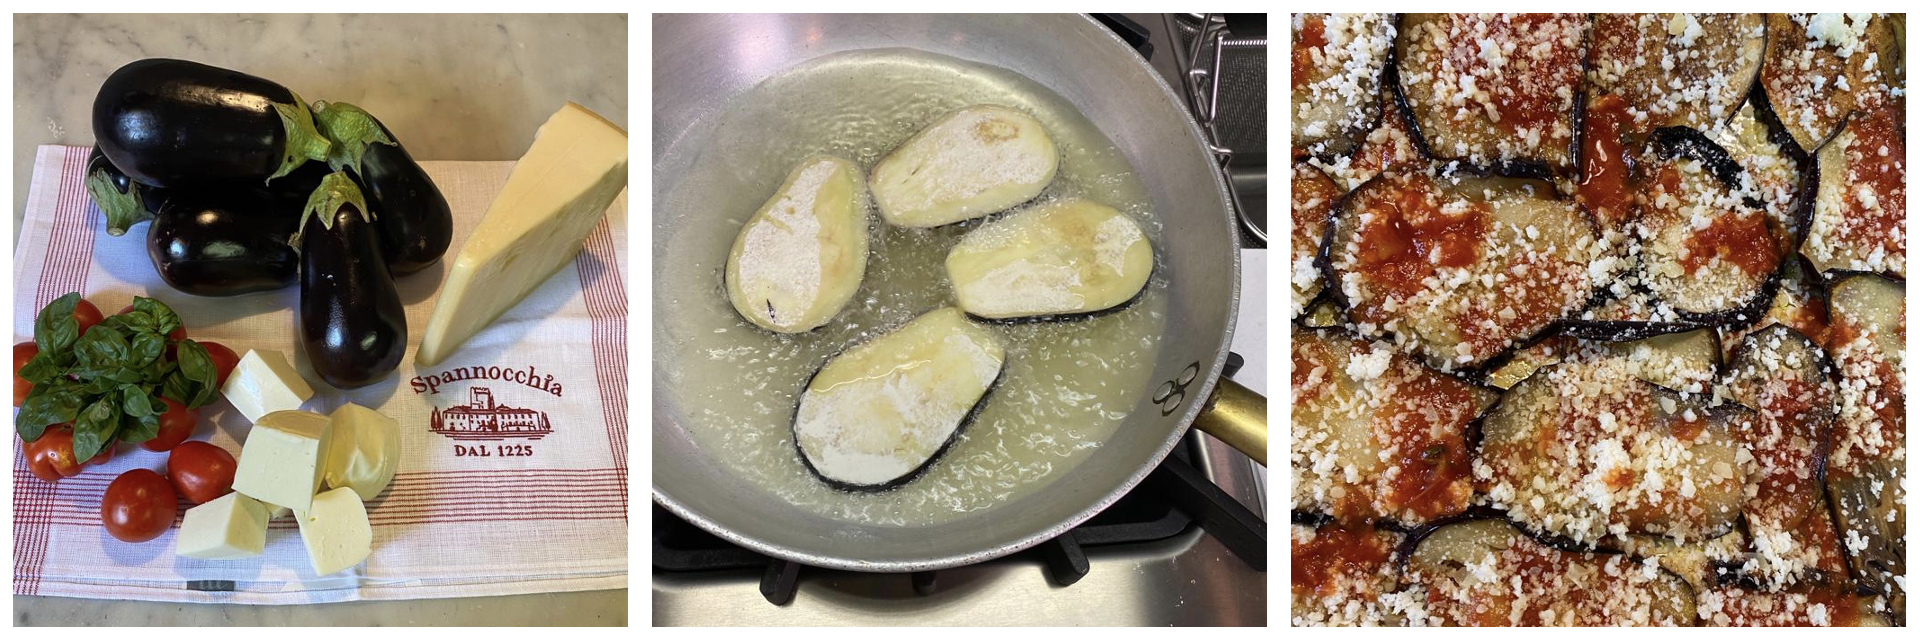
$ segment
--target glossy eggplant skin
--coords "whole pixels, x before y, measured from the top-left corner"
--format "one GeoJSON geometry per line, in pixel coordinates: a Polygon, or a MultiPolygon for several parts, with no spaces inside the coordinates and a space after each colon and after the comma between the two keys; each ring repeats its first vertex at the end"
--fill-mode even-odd
{"type": "Polygon", "coordinates": [[[95,145],[88,158],[85,183],[90,197],[106,219],[108,235],[122,236],[129,227],[158,213],[168,194],[168,190],[145,185],[133,180],[106,158],[99,147],[95,145]]]}
{"type": "Polygon", "coordinates": [[[452,215],[447,201],[430,178],[401,145],[369,144],[362,158],[358,177],[377,215],[375,222],[388,266],[395,277],[418,272],[439,260],[449,247],[452,233],[452,215]]]}
{"type": "Polygon", "coordinates": [[[147,249],[156,271],[169,286],[182,292],[202,296],[229,296],[282,289],[294,283],[300,259],[288,242],[299,221],[299,206],[288,198],[262,189],[224,189],[218,190],[173,192],[149,226],[147,249]]]}
{"type": "Polygon", "coordinates": [[[346,205],[332,213],[332,228],[326,228],[317,216],[308,219],[299,239],[301,253],[299,314],[303,347],[316,372],[328,383],[338,388],[353,388],[368,385],[392,373],[404,355],[407,344],[407,329],[402,301],[378,243],[376,228],[354,206],[346,205]]]}
{"type": "Polygon", "coordinates": [[[190,61],[157,58],[134,61],[118,69],[103,82],[92,108],[92,125],[98,145],[110,161],[132,179],[150,186],[170,188],[193,184],[236,182],[264,183],[297,155],[302,155],[303,143],[319,145],[318,158],[325,159],[325,139],[308,140],[298,131],[290,132],[276,103],[295,109],[295,124],[313,130],[307,108],[290,89],[266,79],[190,61]]]}

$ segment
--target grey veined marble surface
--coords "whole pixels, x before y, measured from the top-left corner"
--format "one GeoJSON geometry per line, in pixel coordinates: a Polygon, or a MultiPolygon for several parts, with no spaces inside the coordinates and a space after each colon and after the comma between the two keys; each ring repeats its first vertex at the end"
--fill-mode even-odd
{"type": "MultiPolygon", "coordinates": [[[[18,15],[14,16],[13,214],[16,243],[36,146],[44,144],[92,145],[91,106],[100,81],[123,64],[146,57],[179,57],[275,80],[307,99],[346,101],[368,109],[394,131],[414,158],[421,160],[508,160],[518,158],[531,143],[539,125],[566,101],[575,101],[624,128],[628,126],[628,18],[623,15],[566,16],[368,15],[18,15]]],[[[16,596],[12,600],[15,625],[627,625],[627,590],[515,596],[286,606],[206,605],[16,596]]]]}
{"type": "Polygon", "coordinates": [[[512,160],[528,148],[539,125],[566,101],[577,102],[624,128],[628,126],[628,20],[626,15],[23,15],[14,15],[13,211],[16,243],[37,144],[92,145],[91,106],[100,82],[124,63],[147,57],[181,58],[232,69],[278,82],[308,100],[346,101],[367,109],[389,127],[417,160],[512,160]]]}

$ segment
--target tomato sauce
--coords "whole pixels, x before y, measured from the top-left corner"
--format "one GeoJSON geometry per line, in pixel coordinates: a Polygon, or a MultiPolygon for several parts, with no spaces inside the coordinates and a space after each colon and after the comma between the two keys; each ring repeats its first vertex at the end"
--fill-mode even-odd
{"type": "Polygon", "coordinates": [[[1717,216],[1704,228],[1693,231],[1685,241],[1686,251],[1679,261],[1687,274],[1691,275],[1712,263],[1715,258],[1731,264],[1747,275],[1769,274],[1780,263],[1780,253],[1762,213],[1756,212],[1729,212],[1717,216]]]}
{"type": "Polygon", "coordinates": [[[1485,204],[1473,203],[1456,216],[1443,213],[1437,205],[1439,196],[1430,178],[1412,175],[1396,188],[1390,196],[1370,198],[1365,204],[1373,218],[1358,230],[1358,272],[1390,297],[1403,298],[1417,293],[1424,287],[1423,280],[1436,272],[1438,267],[1462,267],[1472,264],[1478,257],[1480,244],[1490,225],[1490,213],[1485,204]]]}
{"type": "Polygon", "coordinates": [[[1398,469],[1385,496],[1390,511],[1409,510],[1426,519],[1459,513],[1465,510],[1471,494],[1470,461],[1464,437],[1466,424],[1477,411],[1472,388],[1460,381],[1436,375],[1418,376],[1395,390],[1395,413],[1376,427],[1374,436],[1384,445],[1397,447],[1397,454],[1391,462],[1398,469]]]}
{"type": "Polygon", "coordinates": [[[1315,71],[1312,52],[1323,48],[1327,43],[1324,32],[1324,19],[1318,16],[1303,16],[1301,28],[1296,32],[1292,47],[1291,89],[1296,91],[1312,80],[1315,71]]]}
{"type": "MultiPolygon", "coordinates": [[[[1477,88],[1488,93],[1499,116],[1496,125],[1504,131],[1515,132],[1525,129],[1539,130],[1543,139],[1552,133],[1553,125],[1568,115],[1566,101],[1558,92],[1565,88],[1570,96],[1579,85],[1581,68],[1578,49],[1559,46],[1557,33],[1581,29],[1577,24],[1588,19],[1584,15],[1573,17],[1548,14],[1521,14],[1501,17],[1485,22],[1487,43],[1516,43],[1497,74],[1492,72],[1478,40],[1478,16],[1454,14],[1449,19],[1447,42],[1452,43],[1441,60],[1434,60],[1431,65],[1443,65],[1451,74],[1475,76],[1477,88]],[[1545,55],[1534,56],[1536,49],[1545,55]]],[[[1483,110],[1451,110],[1455,120],[1484,117],[1483,110]]],[[[1441,69],[1431,69],[1439,76],[1441,69]]]]}
{"type": "Polygon", "coordinates": [[[1879,101],[1876,107],[1855,112],[1846,128],[1854,137],[1848,151],[1846,191],[1843,195],[1847,221],[1842,230],[1848,243],[1864,247],[1863,254],[1882,246],[1891,256],[1904,252],[1904,242],[1900,240],[1905,224],[1905,143],[1898,127],[1904,111],[1904,100],[1879,101]],[[1869,209],[1858,195],[1862,189],[1872,192],[1877,206],[1869,209]],[[1882,147],[1887,150],[1886,156],[1879,153],[1882,147]]]}
{"type": "Polygon", "coordinates": [[[1624,145],[1622,141],[1622,125],[1628,119],[1625,100],[1615,95],[1605,95],[1589,104],[1583,124],[1582,153],[1583,160],[1582,175],[1576,194],[1578,201],[1587,208],[1590,216],[1605,229],[1616,228],[1627,220],[1633,210],[1633,195],[1629,188],[1624,145]]]}
{"type": "Polygon", "coordinates": [[[1319,528],[1311,540],[1304,543],[1295,540],[1292,545],[1292,588],[1295,593],[1309,592],[1324,596],[1337,592],[1341,578],[1362,579],[1379,574],[1391,554],[1387,542],[1369,525],[1330,524],[1319,528]]]}

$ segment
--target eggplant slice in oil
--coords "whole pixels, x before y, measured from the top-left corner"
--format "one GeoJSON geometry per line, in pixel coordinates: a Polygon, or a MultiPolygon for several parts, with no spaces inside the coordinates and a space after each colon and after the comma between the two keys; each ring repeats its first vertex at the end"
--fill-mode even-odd
{"type": "Polygon", "coordinates": [[[959,306],[970,315],[986,319],[1079,316],[1116,308],[1133,300],[1144,289],[1154,265],[1153,247],[1139,225],[1126,215],[1110,207],[1089,200],[1071,199],[1039,205],[995,220],[967,234],[949,253],[944,264],[959,306]]]}
{"type": "Polygon", "coordinates": [[[993,105],[977,105],[951,113],[913,136],[874,166],[870,187],[882,216],[890,224],[906,227],[935,227],[984,216],[1011,208],[1040,194],[1055,176],[1060,156],[1052,138],[1037,119],[1014,109],[993,105]]]}
{"type": "Polygon", "coordinates": [[[855,163],[829,155],[813,155],[801,161],[769,200],[745,223],[732,246],[725,271],[726,288],[733,306],[741,316],[761,328],[782,333],[803,333],[828,323],[852,298],[862,282],[868,257],[868,224],[865,183],[855,163]]]}
{"type": "Polygon", "coordinates": [[[1004,369],[1005,351],[993,331],[969,321],[959,309],[948,307],[929,312],[891,331],[829,359],[807,383],[797,407],[793,427],[794,441],[804,464],[811,473],[834,488],[851,491],[879,491],[899,486],[915,478],[956,441],[962,428],[973,419],[1004,369]]]}

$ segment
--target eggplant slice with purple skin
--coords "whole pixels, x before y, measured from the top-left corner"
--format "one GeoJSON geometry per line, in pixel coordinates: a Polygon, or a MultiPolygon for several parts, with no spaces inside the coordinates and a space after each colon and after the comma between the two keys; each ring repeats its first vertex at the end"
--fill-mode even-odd
{"type": "Polygon", "coordinates": [[[1829,290],[1832,331],[1828,338],[1829,352],[1839,378],[1834,429],[1826,476],[1826,492],[1849,552],[1849,565],[1861,587],[1897,603],[1895,611],[1903,610],[1904,590],[1895,578],[1905,576],[1905,396],[1901,371],[1904,361],[1904,284],[1873,274],[1838,274],[1829,290]]]}
{"type": "Polygon", "coordinates": [[[1667,570],[1646,571],[1641,559],[1624,554],[1571,549],[1538,540],[1508,521],[1497,519],[1474,519],[1441,524],[1408,537],[1403,552],[1403,581],[1425,588],[1428,624],[1461,625],[1694,625],[1697,619],[1695,594],[1684,579],[1667,570]]]}
{"type": "Polygon", "coordinates": [[[1895,105],[1904,105],[1904,100],[1893,104],[1884,101],[1875,107],[1853,111],[1840,131],[1817,152],[1817,181],[1805,243],[1799,248],[1820,271],[1844,270],[1877,272],[1904,279],[1905,274],[1906,170],[1904,111],[1895,105]]]}
{"type": "Polygon", "coordinates": [[[1799,148],[1808,155],[1816,151],[1837,131],[1848,114],[1874,99],[1890,85],[1904,86],[1899,70],[1903,38],[1895,33],[1888,15],[1875,14],[1863,25],[1855,19],[1862,14],[1775,14],[1767,14],[1767,42],[1760,80],[1774,109],[1799,148]],[[1832,37],[1841,33],[1851,37],[1832,37]]]}
{"type": "Polygon", "coordinates": [[[1733,115],[1758,79],[1765,42],[1763,14],[1691,14],[1681,13],[1627,14],[1595,13],[1588,71],[1588,91],[1622,96],[1629,107],[1646,115],[1645,127],[1679,126],[1708,131],[1733,115]]]}
{"type": "Polygon", "coordinates": [[[1142,294],[1155,267],[1153,248],[1143,229],[1126,214],[1093,201],[1075,198],[1039,204],[990,221],[966,234],[948,253],[944,265],[958,306],[974,317],[987,320],[1054,319],[1085,316],[1119,309],[1135,300],[1142,294]]]}
{"type": "Polygon", "coordinates": [[[829,359],[805,385],[795,411],[792,436],[802,462],[813,475],[836,489],[866,492],[888,490],[911,481],[949,449],[982,406],[1005,369],[1005,350],[993,331],[969,321],[959,309],[950,307],[933,311],[829,359]]]}
{"type": "Polygon", "coordinates": [[[1501,18],[1488,14],[1405,14],[1401,19],[1396,39],[1397,96],[1409,113],[1416,140],[1436,160],[1456,160],[1504,174],[1537,177],[1568,171],[1574,158],[1577,99],[1581,93],[1590,20],[1586,14],[1528,14],[1501,18]],[[1460,68],[1461,61],[1473,61],[1467,68],[1460,68]]]}
{"type": "Polygon", "coordinates": [[[1763,314],[1777,286],[1777,270],[1784,256],[1780,236],[1741,167],[1718,144],[1692,129],[1667,128],[1650,135],[1645,167],[1649,183],[1645,206],[1634,224],[1641,239],[1637,273],[1640,285],[1655,299],[1668,306],[1679,321],[1713,324],[1751,324],[1763,314]]]}
{"type": "Polygon", "coordinates": [[[1294,46],[1291,120],[1295,150],[1323,158],[1346,156],[1357,150],[1383,114],[1381,83],[1393,52],[1396,17],[1391,14],[1348,13],[1293,14],[1291,29],[1294,46]]]}

